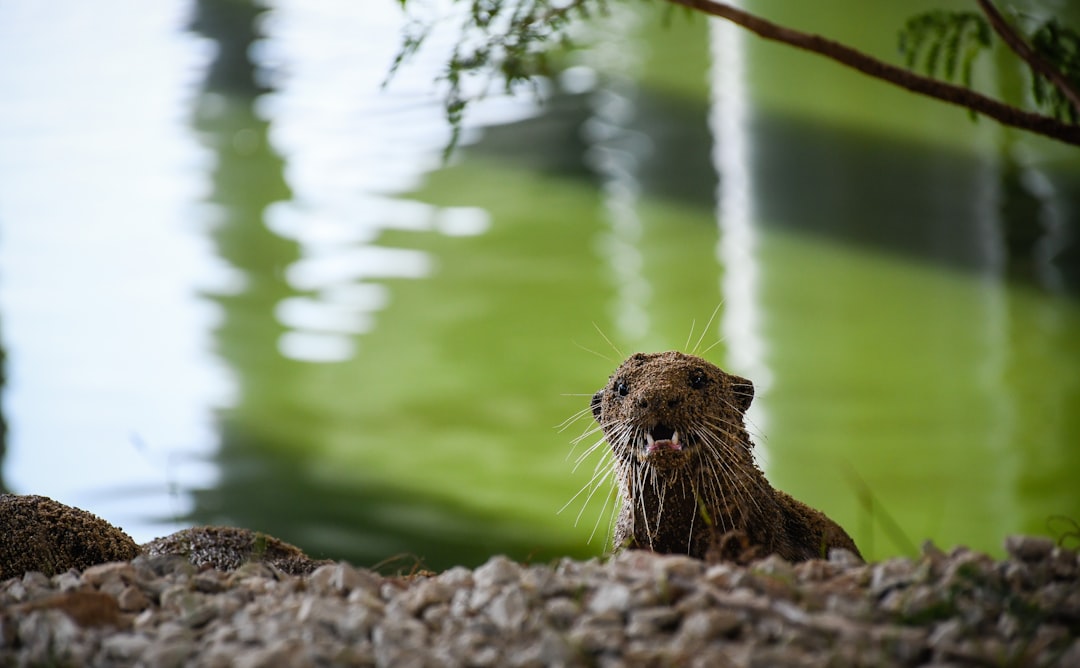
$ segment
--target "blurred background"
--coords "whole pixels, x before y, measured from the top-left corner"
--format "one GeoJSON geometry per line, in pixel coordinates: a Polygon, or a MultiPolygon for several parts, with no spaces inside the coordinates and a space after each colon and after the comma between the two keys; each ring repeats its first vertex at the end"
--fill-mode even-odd
{"type": "MultiPolygon", "coordinates": [[[[638,3],[621,3],[583,31],[583,47],[536,97],[492,97],[467,116],[461,151],[442,161],[449,135],[436,82],[455,37],[453,22],[443,22],[419,56],[383,88],[406,19],[393,0],[158,0],[0,4],[0,334],[3,362],[0,486],[11,492],[42,494],[101,515],[142,542],[197,523],[229,524],[269,532],[318,556],[373,564],[418,558],[431,568],[479,564],[496,552],[532,561],[603,553],[613,504],[608,485],[588,494],[598,455],[574,464],[595,436],[571,449],[590,417],[571,421],[626,353],[691,348],[758,386],[749,426],[772,483],[838,519],[870,558],[910,553],[925,539],[998,553],[1006,533],[1064,534],[1080,514],[1080,151],[982,121],[736,29],[638,3]]],[[[775,21],[834,38],[895,62],[897,31],[908,17],[926,8],[969,8],[960,1],[877,3],[784,0],[743,4],[775,21]]],[[[1001,52],[981,63],[979,86],[1009,100],[1024,95],[1016,62],[1001,52]]],[[[1026,6],[1080,24],[1065,1],[1026,6]]]]}

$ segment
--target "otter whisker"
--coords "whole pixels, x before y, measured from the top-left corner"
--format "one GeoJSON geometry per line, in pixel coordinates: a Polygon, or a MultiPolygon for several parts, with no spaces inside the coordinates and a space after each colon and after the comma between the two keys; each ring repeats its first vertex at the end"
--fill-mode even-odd
{"type": "MultiPolygon", "coordinates": [[[[588,448],[575,459],[574,465],[572,470],[576,472],[577,468],[595,452],[599,449],[604,449],[601,447],[605,444],[605,440],[602,436],[601,438],[588,447],[588,448]]],[[[568,453],[567,458],[574,452],[572,451],[568,453]]]]}
{"type": "Polygon", "coordinates": [[[586,498],[581,511],[575,520],[575,526],[585,508],[595,492],[612,473],[613,469],[611,467],[598,465],[589,481],[586,482],[579,491],[572,496],[556,513],[561,514],[564,510],[587,490],[591,490],[589,494],[586,498]]]}
{"type": "Polygon", "coordinates": [[[595,536],[603,518],[606,510],[610,503],[611,510],[608,516],[609,534],[610,535],[615,519],[615,513],[617,506],[617,501],[615,489],[611,488],[609,492],[594,525],[587,542],[591,544],[592,540],[595,536]]]}
{"type": "MultiPolygon", "coordinates": [[[[718,438],[711,433],[706,436],[710,443],[724,451],[722,456],[715,458],[727,478],[734,481],[735,485],[734,492],[738,493],[740,497],[747,499],[753,504],[758,514],[763,513],[757,501],[756,496],[750,489],[745,476],[739,476],[732,466],[729,460],[740,457],[740,453],[734,452],[726,442],[732,435],[722,428],[714,427],[714,430],[724,435],[726,438],[718,438]]],[[[753,462],[749,461],[746,466],[754,467],[753,462]]]]}
{"type": "MultiPolygon", "coordinates": [[[[686,550],[687,554],[691,553],[692,549],[693,540],[695,536],[695,526],[697,517],[699,513],[695,512],[691,514],[690,521],[690,527],[687,533],[686,550]]],[[[691,487],[692,494],[697,501],[698,499],[698,492],[696,484],[692,484],[691,487]]]]}
{"type": "MultiPolygon", "coordinates": [[[[575,341],[571,341],[575,346],[584,351],[594,355],[600,358],[610,362],[614,362],[615,361],[608,356],[596,351],[581,344],[575,341]]],[[[620,357],[623,356],[619,352],[620,357]]],[[[593,327],[596,327],[595,322],[593,327]]],[[[603,336],[602,331],[601,334],[603,336]]]]}
{"type": "Polygon", "coordinates": [[[691,355],[699,355],[698,350],[703,340],[705,335],[709,330],[716,317],[723,305],[723,301],[720,301],[714,309],[693,348],[690,352],[691,355]]]}
{"type": "MultiPolygon", "coordinates": [[[[591,415],[591,407],[588,406],[576,412],[562,422],[555,426],[557,433],[561,433],[571,426],[576,422],[587,415],[591,415]]],[[[583,396],[581,395],[572,395],[575,396],[583,396]]]]}
{"type": "Polygon", "coordinates": [[[594,321],[592,326],[616,353],[620,358],[625,356],[619,349],[601,329],[594,321]]]}
{"type": "Polygon", "coordinates": [[[592,434],[596,433],[599,431],[603,430],[603,425],[596,423],[592,423],[587,426],[587,428],[579,435],[570,441],[572,445],[576,445],[581,441],[587,438],[592,434]]]}
{"type": "Polygon", "coordinates": [[[704,356],[712,350],[717,346],[725,342],[725,338],[721,335],[718,339],[704,349],[696,353],[697,355],[704,356]]]}
{"type": "Polygon", "coordinates": [[[694,350],[689,349],[690,341],[692,340],[696,325],[696,318],[692,318],[691,325],[684,348],[690,351],[690,354],[694,354],[694,350]]]}
{"type": "MultiPolygon", "coordinates": [[[[584,449],[575,459],[575,464],[580,463],[581,460],[586,459],[597,450],[607,450],[603,447],[606,443],[607,439],[602,433],[600,436],[584,449]]],[[[582,435],[582,439],[595,437],[600,430],[598,429],[593,429],[582,435]]],[[[567,455],[567,460],[572,453],[580,443],[580,439],[567,455]]]]}
{"type": "Polygon", "coordinates": [[[708,484],[711,489],[714,502],[710,505],[721,508],[722,512],[714,514],[714,523],[718,523],[723,531],[727,531],[729,523],[733,525],[729,520],[730,508],[724,492],[724,485],[720,483],[723,478],[717,467],[722,465],[722,461],[714,446],[708,439],[707,435],[703,434],[702,439],[703,446],[711,450],[715,455],[707,458],[708,484]],[[718,499],[719,504],[715,503],[718,499]]]}
{"type": "MultiPolygon", "coordinates": [[[[712,454],[707,459],[713,482],[713,487],[718,490],[719,506],[724,509],[718,521],[722,529],[729,530],[729,525],[733,529],[738,518],[730,517],[729,505],[723,490],[725,486],[720,481],[725,480],[734,480],[735,484],[732,490],[739,498],[746,496],[745,491],[738,483],[739,477],[733,470],[728,461],[730,457],[730,450],[723,439],[716,438],[711,431],[703,431],[699,435],[704,448],[708,449],[712,454]]],[[[720,433],[725,433],[722,429],[720,433]]]]}
{"type": "Polygon", "coordinates": [[[640,508],[640,517],[644,525],[645,534],[651,549],[653,546],[654,531],[650,525],[650,519],[648,511],[645,505],[646,494],[644,492],[645,482],[644,478],[646,474],[651,474],[651,467],[647,466],[641,467],[638,472],[639,476],[635,482],[635,489],[639,492],[635,495],[638,500],[640,508]]]}
{"type": "MultiPolygon", "coordinates": [[[[614,469],[608,468],[604,470],[603,474],[592,487],[582,506],[582,507],[575,519],[574,526],[577,526],[585,509],[597,491],[604,487],[603,483],[609,479],[614,469]]],[[[601,507],[601,511],[594,526],[589,538],[590,543],[595,532],[600,520],[603,515],[603,511],[606,506],[606,501],[605,505],[601,507]]]]}

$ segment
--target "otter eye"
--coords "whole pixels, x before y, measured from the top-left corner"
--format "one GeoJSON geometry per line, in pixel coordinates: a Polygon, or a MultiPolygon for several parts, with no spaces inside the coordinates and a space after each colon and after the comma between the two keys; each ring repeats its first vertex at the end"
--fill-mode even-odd
{"type": "Polygon", "coordinates": [[[615,390],[619,396],[627,396],[629,392],[629,387],[627,383],[622,380],[617,380],[615,386],[615,390]]]}
{"type": "Polygon", "coordinates": [[[690,373],[689,384],[692,389],[700,389],[706,385],[707,378],[704,372],[699,369],[695,369],[690,373]]]}

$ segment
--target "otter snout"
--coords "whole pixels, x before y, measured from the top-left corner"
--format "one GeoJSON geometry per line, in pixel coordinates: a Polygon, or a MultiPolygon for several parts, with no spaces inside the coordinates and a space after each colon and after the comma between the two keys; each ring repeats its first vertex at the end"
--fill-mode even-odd
{"type": "Polygon", "coordinates": [[[658,408],[674,408],[678,406],[682,403],[682,398],[673,394],[661,393],[650,393],[636,397],[635,402],[639,409],[658,408]]]}
{"type": "Polygon", "coordinates": [[[681,410],[686,400],[685,391],[679,392],[677,388],[671,385],[663,384],[658,387],[654,386],[646,386],[632,392],[623,400],[626,407],[626,417],[641,428],[651,429],[660,424],[669,425],[676,429],[684,425],[685,420],[682,419],[681,410]]]}

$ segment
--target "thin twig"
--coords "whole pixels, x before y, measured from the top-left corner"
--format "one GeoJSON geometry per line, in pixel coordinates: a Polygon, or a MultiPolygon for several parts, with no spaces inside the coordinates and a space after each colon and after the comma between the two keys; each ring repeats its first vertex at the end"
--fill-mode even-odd
{"type": "Polygon", "coordinates": [[[572,11],[581,7],[591,0],[574,0],[563,7],[555,7],[542,14],[536,14],[528,16],[522,21],[522,25],[527,26],[537,22],[542,23],[548,23],[555,19],[560,19],[564,17],[572,11]]]}
{"type": "Polygon", "coordinates": [[[1072,87],[1071,82],[1052,65],[1039,56],[1009,24],[992,3],[987,0],[976,0],[995,31],[1009,47],[1035,71],[1056,86],[1069,101],[1078,114],[1080,114],[1080,93],[1072,87]]]}
{"type": "Polygon", "coordinates": [[[711,0],[666,0],[673,3],[733,22],[768,40],[780,42],[824,56],[875,78],[883,80],[916,93],[966,108],[991,118],[1005,125],[1022,129],[1080,147],[1080,126],[1063,123],[1053,118],[1013,107],[966,88],[917,74],[911,71],[884,62],[867,54],[820,36],[783,27],[729,5],[711,0]]]}

